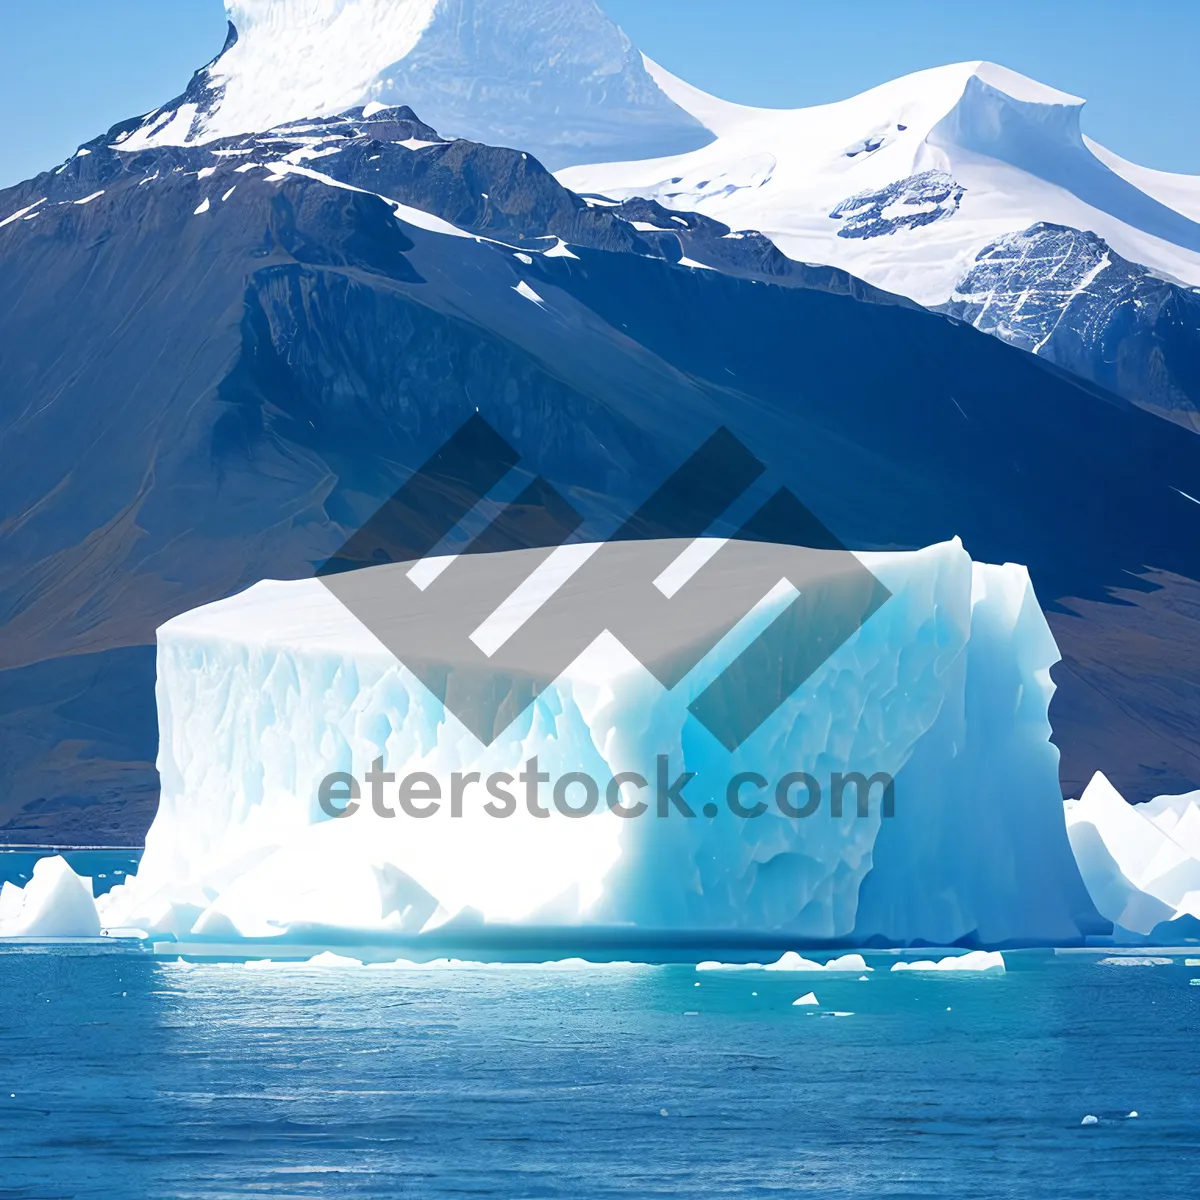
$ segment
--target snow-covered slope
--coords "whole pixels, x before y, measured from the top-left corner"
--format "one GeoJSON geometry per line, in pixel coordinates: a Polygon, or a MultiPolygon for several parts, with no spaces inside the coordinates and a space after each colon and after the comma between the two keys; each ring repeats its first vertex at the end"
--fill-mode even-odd
{"type": "MultiPolygon", "coordinates": [[[[956,541],[915,552],[861,556],[894,595],[736,751],[728,752],[689,715],[688,705],[749,638],[778,617],[787,596],[762,605],[670,692],[606,632],[486,749],[318,580],[262,583],[237,596],[179,616],[159,630],[158,690],[162,800],[137,877],[101,900],[105,923],[220,939],[272,937],[314,924],[396,934],[425,933],[453,919],[504,924],[621,926],[660,932],[786,932],[812,939],[1047,940],[1079,937],[1078,906],[1088,907],[1064,832],[1047,708],[1057,651],[1023,567],[976,565],[956,541]],[[771,803],[757,817],[736,816],[727,799],[727,783],[742,771],[760,771],[772,785],[791,771],[808,771],[826,791],[815,812],[789,817],[771,803]],[[330,819],[319,804],[319,783],[331,771],[361,776],[378,759],[394,777],[343,820],[330,819]],[[828,783],[836,771],[895,775],[894,812],[886,815],[878,783],[864,813],[851,796],[835,814],[828,783]],[[556,812],[557,779],[581,770],[599,782],[599,805],[581,820],[556,812]],[[620,817],[606,808],[607,780],[632,771],[649,781],[644,815],[620,817]],[[397,780],[417,771],[438,782],[445,804],[423,817],[408,810],[397,780]],[[694,816],[654,795],[659,756],[667,757],[670,777],[696,772],[680,794],[694,816]],[[533,755],[548,778],[540,790],[541,817],[528,810],[527,783],[513,781],[533,755]],[[457,817],[450,795],[454,773],[480,772],[462,793],[457,817]],[[517,799],[507,816],[489,815],[507,779],[517,799]]],[[[459,558],[439,578],[447,605],[471,608],[479,579],[542,559],[541,550],[459,558]]],[[[415,591],[403,562],[353,573],[394,596],[415,591]]],[[[630,542],[604,548],[625,555],[676,554],[689,543],[630,542]]],[[[830,555],[828,578],[811,572],[808,591],[841,586],[842,555],[830,555]]],[[[466,653],[444,663],[448,689],[475,661],[466,653]]],[[[627,783],[620,804],[635,805],[640,793],[627,783]]],[[[611,571],[615,595],[626,572],[611,571]]],[[[567,803],[583,801],[577,782],[567,803]]]]}
{"type": "Polygon", "coordinates": [[[356,106],[406,104],[445,134],[527,149],[551,166],[612,156],[673,154],[705,144],[712,135],[661,90],[626,37],[591,0],[226,0],[231,32],[224,51],[195,76],[185,94],[126,128],[118,141],[126,149],[204,142],[275,127],[292,120],[335,114],[356,106]]]}
{"type": "Polygon", "coordinates": [[[794,259],[840,265],[870,282],[932,306],[947,301],[983,246],[1038,220],[1093,231],[1128,259],[1192,284],[1200,284],[1200,226],[1194,218],[1200,184],[1123,164],[1082,137],[1079,124],[1082,101],[991,63],[969,62],[914,73],[838,103],[797,110],[766,110],[731,104],[703,94],[647,59],[647,67],[665,91],[718,135],[710,145],[685,155],[655,160],[578,166],[560,172],[562,181],[578,192],[616,197],[647,196],[671,207],[706,213],[738,229],[759,229],[794,259]]]}

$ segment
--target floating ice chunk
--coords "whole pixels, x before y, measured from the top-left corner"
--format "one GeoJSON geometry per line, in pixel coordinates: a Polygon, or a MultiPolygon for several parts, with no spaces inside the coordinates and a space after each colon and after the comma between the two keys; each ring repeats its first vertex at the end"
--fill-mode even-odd
{"type": "Polygon", "coordinates": [[[528,265],[532,264],[533,260],[531,256],[522,252],[514,252],[514,256],[520,261],[528,265]]]}
{"type": "Polygon", "coordinates": [[[696,967],[697,971],[728,970],[734,971],[749,970],[762,970],[788,972],[817,971],[845,972],[874,970],[865,963],[861,955],[854,953],[844,955],[822,963],[804,958],[795,951],[786,951],[777,961],[767,964],[754,962],[746,963],[727,963],[709,960],[698,963],[696,967]]]}
{"type": "Polygon", "coordinates": [[[1200,958],[1185,958],[1184,965],[1190,967],[1200,967],[1200,958]]]}
{"type": "Polygon", "coordinates": [[[813,992],[808,992],[793,1002],[793,1006],[807,1006],[818,1005],[819,1001],[813,992]]]}
{"type": "Polygon", "coordinates": [[[312,957],[303,965],[307,967],[333,968],[352,967],[360,967],[364,964],[358,959],[326,951],[312,957]]]}
{"type": "Polygon", "coordinates": [[[861,954],[851,953],[828,960],[824,964],[803,958],[795,952],[789,950],[774,963],[767,965],[764,969],[774,971],[818,971],[835,972],[870,971],[874,969],[867,965],[861,954]]]}
{"type": "Polygon", "coordinates": [[[540,305],[544,304],[542,297],[528,284],[522,280],[512,289],[525,298],[540,305]]]}
{"type": "Polygon", "coordinates": [[[100,935],[101,927],[93,895],[91,878],[78,876],[62,856],[43,857],[35,863],[30,881],[22,889],[6,883],[0,896],[0,936],[95,937],[100,935]]]}
{"type": "Polygon", "coordinates": [[[1086,1114],[1079,1123],[1084,1126],[1094,1125],[1098,1124],[1098,1117],[1091,1114],[1086,1114]]]}
{"type": "Polygon", "coordinates": [[[1003,973],[1007,970],[1002,953],[995,951],[972,951],[960,956],[946,956],[937,961],[929,960],[922,960],[911,962],[898,961],[891,966],[892,971],[909,971],[926,972],[931,971],[981,973],[1003,973]]]}
{"type": "Polygon", "coordinates": [[[1123,929],[1148,935],[1158,923],[1186,914],[1200,918],[1200,793],[1159,797],[1143,805],[1129,805],[1101,772],[1096,773],[1079,799],[1065,801],[1064,810],[1068,835],[1085,883],[1099,913],[1123,929]]]}
{"type": "Polygon", "coordinates": [[[1137,1111],[1133,1110],[1127,1114],[1127,1119],[1136,1119],[1139,1115],[1137,1111]]]}
{"type": "Polygon", "coordinates": [[[194,215],[200,215],[209,211],[210,205],[209,197],[205,197],[201,203],[194,211],[194,215]]]}

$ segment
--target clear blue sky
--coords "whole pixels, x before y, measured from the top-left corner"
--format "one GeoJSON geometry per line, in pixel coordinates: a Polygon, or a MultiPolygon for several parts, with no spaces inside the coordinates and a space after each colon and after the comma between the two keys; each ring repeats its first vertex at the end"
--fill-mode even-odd
{"type": "MultiPolygon", "coordinates": [[[[601,0],[601,4],[645,52],[690,82],[729,99],[770,106],[798,106],[840,99],[898,75],[950,62],[986,57],[1086,99],[1084,131],[1121,155],[1160,169],[1200,174],[1200,0],[1006,0],[1005,4],[921,0],[601,0]]],[[[0,187],[59,162],[77,146],[121,119],[153,108],[183,89],[192,71],[219,50],[226,30],[221,0],[0,0],[0,187]]]]}

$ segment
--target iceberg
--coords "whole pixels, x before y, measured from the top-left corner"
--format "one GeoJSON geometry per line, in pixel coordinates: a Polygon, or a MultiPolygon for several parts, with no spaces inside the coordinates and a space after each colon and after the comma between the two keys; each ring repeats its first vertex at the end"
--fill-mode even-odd
{"type": "MultiPolygon", "coordinates": [[[[157,631],[160,803],[137,874],[98,901],[103,923],[195,940],[321,939],[331,928],[378,941],[467,935],[484,942],[517,928],[565,928],[564,944],[584,945],[589,931],[643,940],[780,934],[849,945],[888,941],[1060,942],[1078,940],[1081,884],[1067,840],[1047,711],[1057,653],[1024,567],[974,563],[957,539],[918,551],[857,554],[892,596],[742,743],[731,751],[694,718],[688,706],[750,637],[770,625],[790,599],[775,589],[674,687],[667,688],[608,632],[600,635],[486,746],[318,580],[268,581],[170,620],[157,631]],[[638,820],[603,803],[583,815],[587,775],[604,787],[630,771],[642,776],[649,810],[638,820]],[[806,816],[785,813],[753,776],[773,783],[801,771],[818,781],[819,804],[806,816]],[[837,805],[821,785],[850,775],[894,781],[894,806],[869,785],[837,805]],[[739,779],[743,804],[764,795],[763,810],[751,819],[730,808],[731,780],[739,779]],[[573,784],[567,808],[529,773],[573,784]]],[[[526,578],[520,550],[484,555],[502,578],[526,578]]],[[[411,563],[355,571],[397,589],[411,563]]],[[[864,970],[859,956],[824,969],[864,970]]],[[[456,663],[444,663],[452,691],[456,663]]],[[[638,793],[616,789],[622,804],[638,793]]]]}
{"type": "Polygon", "coordinates": [[[896,972],[910,971],[917,972],[935,971],[956,973],[1006,973],[1006,965],[1002,953],[994,951],[972,951],[962,955],[943,957],[939,960],[899,961],[892,965],[891,971],[896,972]]]}
{"type": "Polygon", "coordinates": [[[1138,935],[1150,935],[1158,924],[1186,917],[1200,918],[1200,790],[1176,796],[1160,796],[1142,805],[1129,805],[1101,772],[1095,774],[1080,798],[1064,802],[1067,830],[1082,876],[1099,912],[1121,930],[1138,935]]]}
{"type": "Polygon", "coordinates": [[[835,957],[823,963],[804,958],[795,951],[787,951],[776,962],[768,964],[754,963],[726,963],[709,960],[697,963],[696,971],[723,970],[762,970],[792,972],[812,971],[849,972],[872,971],[860,954],[852,953],[835,957]]]}
{"type": "Polygon", "coordinates": [[[23,888],[6,881],[0,889],[0,937],[54,937],[75,938],[96,937],[101,934],[101,926],[94,898],[91,878],[78,876],[61,855],[42,857],[34,865],[30,880],[23,888]]]}

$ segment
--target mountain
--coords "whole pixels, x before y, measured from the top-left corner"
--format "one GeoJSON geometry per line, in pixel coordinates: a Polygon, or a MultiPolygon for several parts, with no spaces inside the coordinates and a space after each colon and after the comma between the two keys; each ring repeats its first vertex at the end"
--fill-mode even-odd
{"type": "Polygon", "coordinates": [[[309,0],[227,0],[230,33],[222,53],[198,72],[185,92],[122,132],[120,141],[127,149],[201,143],[278,126],[294,119],[332,115],[355,107],[409,105],[446,135],[523,148],[553,168],[615,155],[646,156],[679,153],[711,142],[712,134],[661,90],[628,39],[591,0],[344,0],[316,5],[309,0]]]}
{"type": "Polygon", "coordinates": [[[0,820],[11,841],[139,838],[155,809],[154,629],[169,617],[262,579],[309,576],[471,412],[479,411],[585,517],[580,536],[604,537],[717,426],[726,425],[848,545],[870,549],[922,547],[959,535],[980,559],[1027,563],[1064,657],[1051,714],[1070,790],[1101,768],[1131,796],[1167,791],[1200,776],[1200,749],[1187,698],[1199,683],[1200,471],[1193,435],[968,326],[877,291],[830,267],[792,273],[765,239],[731,237],[710,220],[683,216],[668,233],[665,209],[586,204],[524,152],[444,140],[408,109],[358,110],[207,144],[127,150],[99,137],[57,169],[0,194],[0,374],[7,381],[0,413],[3,659],[0,663],[0,760],[7,783],[0,820]],[[718,245],[728,271],[700,262],[718,245]]]}
{"type": "Polygon", "coordinates": [[[1195,317],[1200,270],[1200,179],[1145,170],[1116,157],[1081,134],[1082,101],[991,63],[973,62],[918,72],[838,103],[796,110],[754,109],[706,96],[647,59],[647,68],[666,93],[717,135],[711,143],[683,155],[570,167],[559,178],[575,191],[619,199],[637,196],[714,217],[736,229],[757,229],[794,260],[834,264],[881,288],[956,315],[1102,384],[1173,420],[1200,430],[1200,394],[1194,381],[1200,334],[1195,317]],[[1051,247],[1044,226],[1070,231],[1075,244],[1111,253],[1111,269],[1100,270],[1085,248],[1065,258],[1062,237],[1051,247]],[[996,263],[1015,238],[1022,244],[1020,269],[996,275],[996,263]],[[1030,335],[1032,312],[1056,314],[1056,336],[1030,335]],[[1001,286],[991,306],[962,299],[978,295],[984,276],[1001,286]],[[1006,287],[1025,310],[1015,322],[1004,318],[1006,287]],[[1121,262],[1142,269],[1136,289],[1121,262]]]}
{"type": "MultiPolygon", "coordinates": [[[[305,84],[294,96],[253,71],[241,81],[289,110],[278,123],[226,131],[236,77],[202,69],[182,103],[118,125],[57,167],[0,194],[0,514],[0,770],[0,835],[12,841],[137,840],[155,811],[154,631],[168,618],[264,579],[309,577],[471,413],[478,412],[585,517],[578,536],[602,540],[718,426],[727,427],[848,546],[874,551],[926,547],[958,535],[976,560],[1026,564],[1063,656],[1051,716],[1070,794],[1100,769],[1131,799],[1185,790],[1200,778],[1193,700],[1200,683],[1200,465],[1194,433],[977,329],[1041,260],[1070,262],[1069,278],[1111,278],[1129,299],[1111,307],[1116,321],[1157,304],[1154,334],[1133,356],[1184,359],[1186,310],[1156,272],[1102,244],[1044,224],[1027,236],[1061,247],[1040,257],[997,227],[941,303],[967,307],[937,313],[834,265],[807,265],[787,253],[786,231],[769,237],[698,197],[580,196],[524,148],[452,139],[417,107],[308,96],[308,82],[339,78],[300,56],[305,84]]],[[[221,62],[273,31],[283,46],[300,46],[311,13],[377,14],[371,49],[417,11],[410,2],[251,6],[221,62]]],[[[1069,332],[1029,304],[1006,302],[1002,324],[1057,346],[1069,332]]],[[[962,161],[963,188],[926,180],[927,214],[962,205],[979,182],[962,161]]],[[[1081,292],[1073,283],[1056,293],[1074,324],[1081,292]]],[[[861,206],[848,205],[838,227],[871,227],[861,206]]],[[[913,235],[957,222],[958,214],[913,223],[913,235]]],[[[1129,174],[1174,204],[1171,183],[1129,174]]]]}

